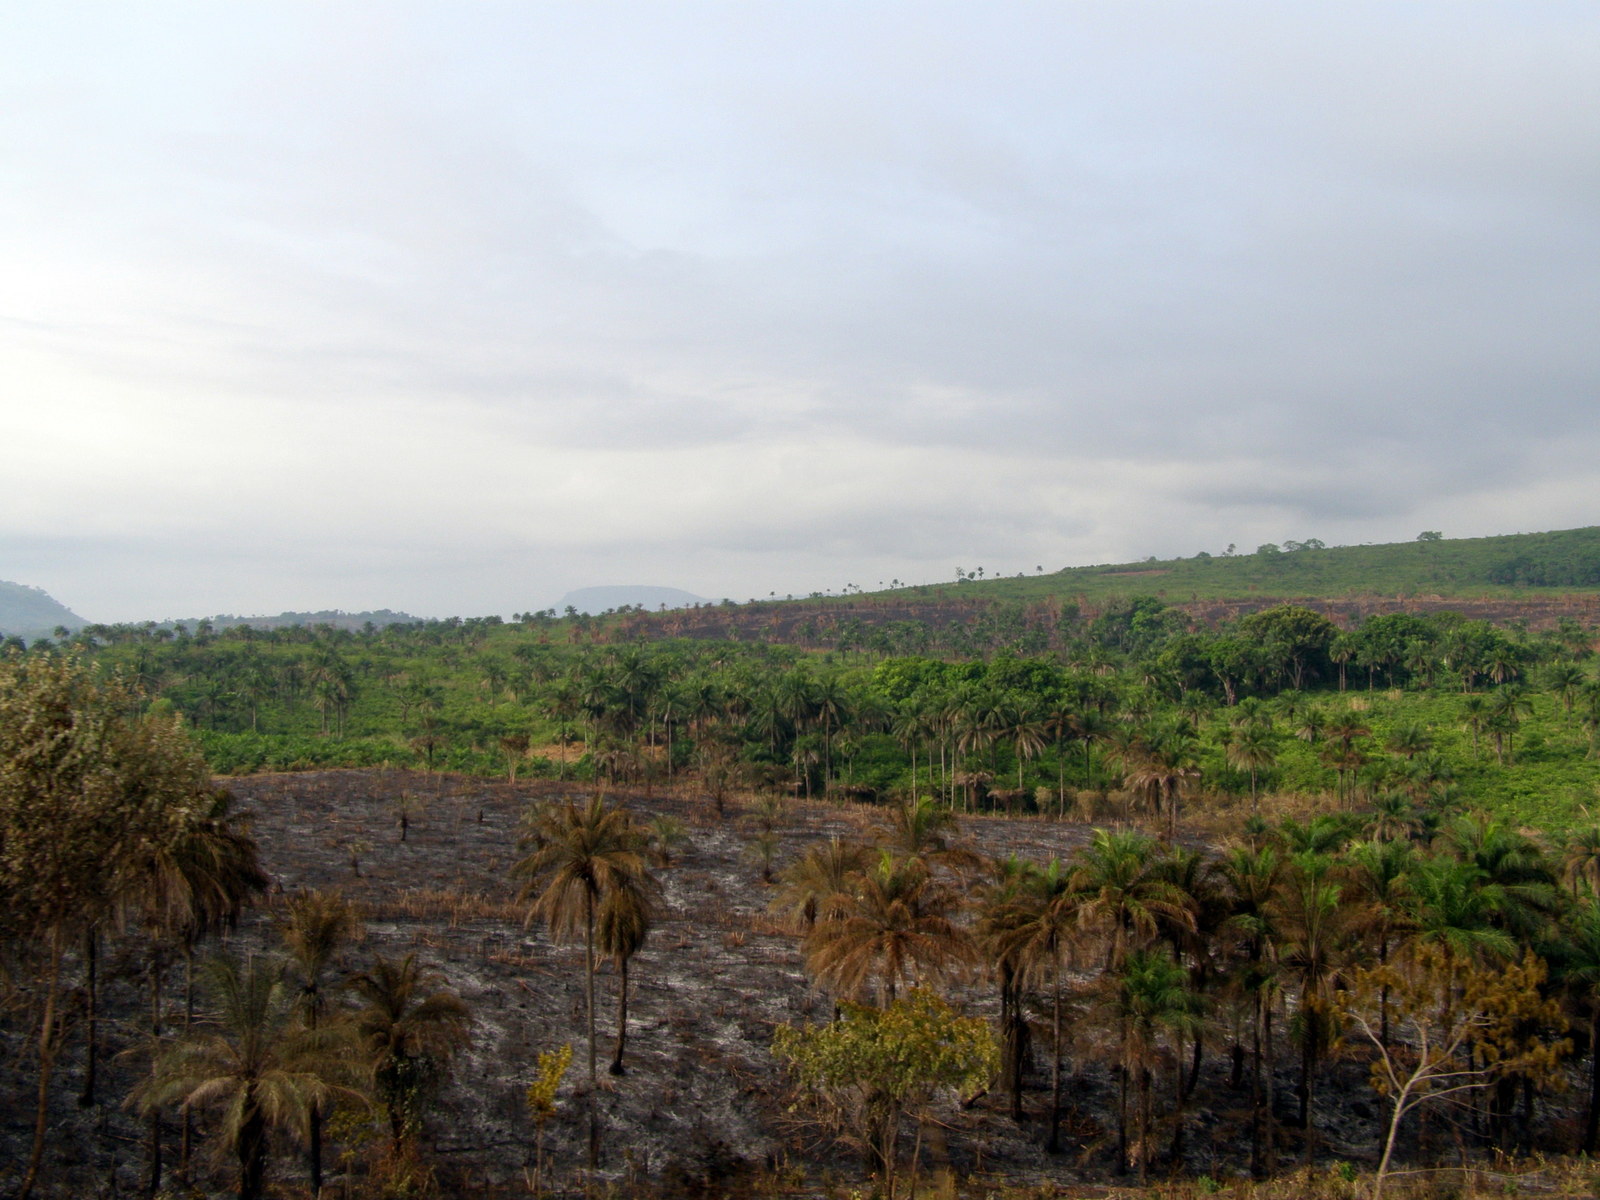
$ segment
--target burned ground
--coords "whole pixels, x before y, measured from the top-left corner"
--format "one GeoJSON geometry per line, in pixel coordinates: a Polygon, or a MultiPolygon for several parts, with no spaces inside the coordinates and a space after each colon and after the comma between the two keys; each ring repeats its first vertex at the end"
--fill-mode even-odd
{"type": "MultiPolygon", "coordinates": [[[[247,777],[228,781],[253,822],[273,891],[230,938],[236,951],[268,950],[287,897],[302,889],[340,888],[365,910],[366,938],[347,955],[346,967],[415,950],[441,971],[474,1012],[474,1038],[430,1120],[425,1145],[450,1193],[524,1194],[534,1158],[534,1130],[522,1100],[540,1052],[570,1042],[575,1056],[544,1141],[554,1175],[572,1181],[585,1163],[587,1082],[582,945],[553,943],[542,928],[525,924],[512,877],[520,822],[530,806],[588,797],[580,786],[547,781],[517,784],[396,772],[346,772],[247,777]]],[[[807,982],[795,938],[776,927],[764,912],[771,893],[751,848],[757,825],[734,806],[721,817],[701,795],[614,793],[643,820],[665,815],[681,822],[686,836],[661,874],[664,910],[632,967],[627,1074],[606,1074],[615,1026],[615,974],[603,964],[599,988],[599,1089],[603,1176],[720,1195],[749,1173],[776,1170],[797,1182],[859,1176],[859,1158],[798,1123],[769,1048],[774,1025],[827,1019],[833,1001],[807,982]]],[[[1106,1026],[1078,1014],[1064,1155],[1046,1155],[1037,1119],[1019,1128],[999,1094],[944,1111],[930,1152],[957,1170],[1020,1183],[1108,1180],[1115,1100],[1106,1026]]],[[[60,1195],[112,1194],[135,1187],[143,1159],[143,1125],[116,1106],[140,1069],[135,1059],[112,1064],[98,1104],[81,1110],[72,1102],[83,1072],[78,1036],[60,1068],[46,1178],[60,1195]]],[[[1189,1118],[1187,1169],[1224,1176],[1242,1168],[1248,1153],[1248,1092],[1227,1087],[1225,1054],[1214,1053],[1189,1118]]],[[[1375,1103],[1359,1066],[1331,1067],[1318,1134],[1331,1157],[1365,1157],[1373,1151],[1375,1103]]],[[[1087,825],[1031,818],[971,817],[962,831],[985,854],[1061,857],[1089,838],[1087,825]]],[[[867,837],[884,809],[791,802],[778,827],[780,865],[829,835],[867,837]]],[[[145,1027],[140,942],[128,941],[106,973],[107,1045],[128,1047],[145,1027]]],[[[8,1026],[2,1151],[18,1162],[31,1124],[26,1048],[18,1022],[8,1026]]],[[[958,997],[969,1011],[995,1019],[993,987],[975,978],[958,997]]],[[[1035,1119],[1047,1102],[1044,1055],[1038,1054],[1026,1106],[1035,1119]]],[[[172,963],[167,1028],[181,1021],[181,965],[172,963]]],[[[273,1173],[284,1187],[299,1186],[304,1169],[281,1155],[273,1173]]],[[[1279,1087],[1285,1117],[1294,1102],[1287,1072],[1279,1087]]]]}

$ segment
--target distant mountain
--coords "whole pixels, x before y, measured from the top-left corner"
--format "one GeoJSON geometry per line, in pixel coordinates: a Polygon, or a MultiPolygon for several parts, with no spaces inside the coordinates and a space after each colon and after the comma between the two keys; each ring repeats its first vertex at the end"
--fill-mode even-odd
{"type": "Polygon", "coordinates": [[[568,606],[587,614],[598,614],[625,606],[640,606],[652,612],[663,606],[667,608],[682,608],[705,602],[704,598],[679,589],[653,586],[602,586],[578,589],[565,595],[556,609],[563,613],[568,606]]]}
{"type": "Polygon", "coordinates": [[[40,588],[0,580],[0,635],[21,637],[28,640],[52,636],[54,628],[63,627],[75,631],[85,626],[87,622],[56,601],[40,588]]]}

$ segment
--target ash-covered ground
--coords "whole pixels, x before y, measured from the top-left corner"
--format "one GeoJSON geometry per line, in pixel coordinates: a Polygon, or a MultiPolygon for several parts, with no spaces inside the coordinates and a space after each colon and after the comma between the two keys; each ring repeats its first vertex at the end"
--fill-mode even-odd
{"type": "MultiPolygon", "coordinates": [[[[540,1052],[571,1043],[574,1059],[544,1138],[548,1179],[574,1184],[587,1162],[587,1077],[582,944],[554,944],[542,927],[525,925],[512,876],[520,821],[530,805],[588,799],[586,787],[545,781],[515,784],[397,772],[339,771],[227,780],[251,820],[274,891],[230,939],[236,951],[270,948],[285,898],[302,889],[339,887],[365,910],[366,938],[343,957],[346,969],[359,969],[376,954],[421,953],[472,1008],[474,1037],[430,1119],[424,1144],[447,1194],[526,1194],[536,1135],[523,1100],[540,1052]]],[[[796,941],[765,916],[771,893],[753,848],[758,823],[735,802],[722,817],[703,796],[612,792],[642,819],[675,817],[687,834],[660,875],[664,904],[647,942],[632,962],[626,1075],[606,1074],[616,1025],[616,974],[602,962],[598,987],[601,1174],[612,1182],[703,1195],[738,1194],[753,1174],[776,1168],[799,1187],[861,1177],[860,1155],[818,1137],[795,1117],[769,1046],[775,1024],[827,1019],[833,1000],[808,984],[796,941]]],[[[1041,1117],[1048,1103],[1047,1016],[1041,1012],[1024,1125],[1012,1121],[998,1092],[964,1109],[946,1105],[925,1151],[924,1165],[1020,1184],[1110,1182],[1116,1094],[1106,1061],[1111,1034],[1097,1021],[1075,1018],[1064,1154],[1045,1154],[1041,1117]]],[[[83,1057],[71,1032],[54,1091],[45,1195],[134,1195],[144,1166],[146,1127],[118,1106],[140,1068],[129,1059],[109,1064],[96,1105],[77,1107],[83,1057]]],[[[1248,1151],[1249,1090],[1230,1090],[1220,1032],[1188,1120],[1186,1169],[1222,1177],[1242,1169],[1248,1151]]],[[[1322,1086],[1332,1101],[1316,1123],[1328,1156],[1366,1158],[1374,1148],[1376,1106],[1359,1067],[1330,1065],[1322,1086]]],[[[1090,837],[1087,825],[1038,819],[964,818],[962,836],[986,855],[1017,853],[1039,860],[1065,855],[1090,837]]],[[[790,801],[779,824],[778,868],[828,835],[868,838],[886,809],[790,801]]],[[[136,940],[105,968],[106,1044],[129,1047],[148,1021],[136,940]]],[[[7,1025],[0,1154],[19,1164],[31,1129],[30,1059],[20,1022],[7,1025]]],[[[968,1012],[996,1019],[994,987],[977,976],[956,995],[968,1012]]],[[[282,1146],[271,1171],[282,1194],[303,1194],[305,1168],[282,1146]]],[[[166,1025],[176,1027],[182,1002],[181,964],[172,964],[166,1025]]],[[[1285,1066],[1278,1089],[1284,1116],[1292,1111],[1292,1075],[1285,1066]]],[[[221,1187],[230,1177],[219,1167],[207,1177],[221,1187]]]]}

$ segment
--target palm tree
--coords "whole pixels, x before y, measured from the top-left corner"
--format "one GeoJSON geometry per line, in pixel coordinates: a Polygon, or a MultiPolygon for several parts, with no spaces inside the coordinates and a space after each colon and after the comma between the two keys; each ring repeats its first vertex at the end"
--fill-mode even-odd
{"type": "Polygon", "coordinates": [[[813,977],[845,998],[858,998],[874,980],[882,1003],[893,1002],[901,982],[914,986],[939,979],[976,957],[972,939],[949,918],[957,903],[955,895],[935,882],[920,858],[896,858],[887,851],[861,878],[859,889],[835,919],[817,921],[801,947],[813,977]]]}
{"type": "Polygon", "coordinates": [[[1553,663],[1546,669],[1544,682],[1546,689],[1558,696],[1568,717],[1571,717],[1576,699],[1587,679],[1583,669],[1574,662],[1568,660],[1553,663]]]}
{"type": "Polygon", "coordinates": [[[1332,993],[1351,930],[1351,911],[1343,901],[1341,886],[1330,877],[1333,859],[1317,852],[1295,854],[1274,900],[1281,968],[1285,978],[1298,984],[1297,1031],[1301,1042],[1300,1125],[1305,1132],[1304,1151],[1306,1162],[1311,1161],[1315,1140],[1311,1119],[1317,1062],[1330,1039],[1332,993]]]}
{"type": "Polygon", "coordinates": [[[779,889],[769,905],[769,912],[786,919],[786,924],[799,933],[806,934],[820,921],[836,920],[843,916],[857,889],[859,879],[872,863],[872,851],[865,846],[833,837],[826,842],[813,846],[779,875],[779,889]]]}
{"type": "Polygon", "coordinates": [[[1358,645],[1352,634],[1342,632],[1330,640],[1328,653],[1330,660],[1337,664],[1339,675],[1339,692],[1345,692],[1347,679],[1347,667],[1350,661],[1357,657],[1358,645]]]}
{"type": "Polygon", "coordinates": [[[1391,732],[1386,742],[1386,748],[1410,762],[1433,748],[1433,739],[1429,730],[1418,722],[1408,722],[1397,727],[1391,732]]]}
{"type": "Polygon", "coordinates": [[[1514,760],[1514,739],[1523,715],[1531,715],[1533,708],[1531,700],[1518,684],[1506,684],[1499,687],[1491,695],[1487,725],[1495,741],[1497,760],[1501,765],[1514,760]]]}
{"type": "Polygon", "coordinates": [[[1504,898],[1499,889],[1486,881],[1481,866],[1440,855],[1421,859],[1411,876],[1411,904],[1407,916],[1411,928],[1406,944],[1437,946],[1448,962],[1457,958],[1510,960],[1516,953],[1516,940],[1494,922],[1504,898]]]}
{"type": "Polygon", "coordinates": [[[1590,895],[1600,895],[1600,824],[1590,824],[1569,832],[1562,849],[1561,879],[1576,898],[1586,890],[1590,895]]]}
{"type": "Polygon", "coordinates": [[[355,1017],[355,1028],[368,1056],[375,1097],[387,1108],[391,1134],[391,1150],[396,1153],[419,1131],[428,1095],[446,1073],[451,1058],[470,1041],[470,1011],[458,995],[443,988],[443,974],[423,965],[414,952],[397,961],[380,955],[370,969],[351,977],[351,986],[365,1004],[355,1017]]]}
{"type": "Polygon", "coordinates": [[[585,980],[591,1125],[590,1166],[598,1165],[598,1130],[594,1123],[593,1095],[596,1081],[595,962],[597,916],[602,901],[614,891],[642,885],[649,872],[645,854],[645,839],[628,812],[620,807],[608,807],[598,794],[582,809],[572,803],[540,812],[525,843],[532,851],[513,868],[513,875],[524,880],[518,899],[530,903],[527,920],[542,919],[557,940],[582,934],[585,951],[585,980]]]}
{"type": "Polygon", "coordinates": [[[914,799],[920,794],[917,784],[917,749],[932,735],[932,725],[923,709],[908,702],[896,712],[891,729],[892,735],[900,746],[909,754],[911,761],[911,778],[910,797],[914,799]]]}
{"type": "Polygon", "coordinates": [[[897,806],[877,829],[879,843],[897,855],[921,860],[931,870],[938,866],[946,867],[958,875],[982,864],[979,856],[956,840],[960,835],[959,821],[951,810],[925,797],[897,806]]]}
{"type": "Polygon", "coordinates": [[[1193,913],[1187,896],[1167,876],[1159,844],[1154,839],[1137,831],[1096,829],[1089,844],[1075,855],[1072,889],[1082,896],[1081,917],[1085,930],[1098,931],[1105,944],[1105,970],[1119,970],[1135,940],[1149,941],[1163,923],[1181,927],[1193,927],[1193,913]]]}
{"type": "MultiPolygon", "coordinates": [[[[1376,940],[1378,966],[1387,967],[1394,938],[1411,932],[1410,915],[1413,909],[1410,875],[1417,857],[1409,842],[1376,838],[1370,841],[1357,843],[1347,848],[1341,873],[1351,887],[1353,905],[1352,924],[1357,931],[1376,940]]],[[[1380,987],[1380,1046],[1387,1047],[1389,1031],[1389,985],[1385,984],[1380,987]]]]}
{"type": "MultiPolygon", "coordinates": [[[[1232,897],[1233,914],[1227,925],[1240,940],[1239,953],[1242,958],[1233,983],[1251,1000],[1254,1013],[1251,1024],[1252,1168],[1257,1177],[1275,1170],[1273,1079],[1275,1062],[1272,1044],[1272,996],[1277,984],[1272,952],[1277,938],[1275,899],[1285,867],[1276,848],[1269,845],[1259,847],[1236,846],[1224,854],[1217,867],[1232,897]]],[[[1236,1039],[1234,1055],[1235,1080],[1242,1071],[1244,1050],[1236,1039]]]]}
{"type": "Polygon", "coordinates": [[[1181,723],[1163,726],[1151,731],[1145,740],[1143,754],[1129,780],[1129,785],[1150,795],[1156,812],[1165,810],[1167,821],[1167,838],[1176,839],[1181,796],[1190,785],[1199,778],[1200,772],[1196,759],[1196,740],[1192,731],[1181,723]]]}
{"type": "Polygon", "coordinates": [[[1258,812],[1257,781],[1259,772],[1269,770],[1276,764],[1277,754],[1270,725],[1250,723],[1232,731],[1226,749],[1226,761],[1236,769],[1249,771],[1252,812],[1258,812]]]}
{"type": "MultiPolygon", "coordinates": [[[[288,914],[281,933],[293,967],[300,978],[296,1000],[301,1020],[308,1031],[317,1031],[326,1021],[330,1001],[323,987],[325,973],[342,946],[361,937],[361,921],[356,907],[337,891],[313,891],[300,894],[288,901],[288,914]]],[[[322,1128],[324,1112],[322,1105],[314,1102],[308,1115],[307,1136],[312,1197],[320,1196],[322,1185],[322,1128]]]]}
{"type": "MultiPolygon", "coordinates": [[[[137,918],[152,942],[149,964],[151,1039],[162,1037],[162,994],[167,939],[175,937],[186,964],[186,1012],[193,1011],[194,951],[201,938],[235,922],[254,896],[265,889],[270,881],[260,864],[257,844],[241,816],[232,810],[232,793],[218,788],[207,797],[174,840],[151,844],[133,861],[116,900],[125,915],[137,918]]],[[[149,1111],[148,1186],[152,1193],[159,1188],[163,1166],[160,1110],[149,1111]]],[[[186,1167],[189,1129],[185,1124],[184,1163],[186,1167]]]]}
{"type": "Polygon", "coordinates": [[[981,888],[974,932],[980,947],[996,972],[1000,996],[1000,1024],[1002,1048],[1002,1072],[1010,1097],[1011,1119],[1020,1123],[1023,1117],[1021,1102],[1022,1078],[1030,1035],[1022,1010],[1022,989],[1023,967],[1011,937],[1026,910],[1019,904],[1033,866],[1014,854],[990,862],[991,879],[981,888]]]}
{"type": "MultiPolygon", "coordinates": [[[[1160,935],[1172,948],[1175,959],[1186,966],[1193,990],[1203,996],[1216,973],[1225,965],[1220,961],[1224,948],[1223,931],[1233,914],[1231,900],[1215,859],[1200,851],[1179,847],[1172,850],[1162,865],[1163,874],[1185,897],[1185,917],[1192,915],[1193,920],[1163,921],[1160,935]]],[[[1187,1099],[1197,1084],[1203,1059],[1205,1040],[1202,1031],[1197,1031],[1192,1043],[1192,1059],[1186,1080],[1182,1081],[1183,1099],[1187,1099]]]]}
{"type": "Polygon", "coordinates": [[[646,874],[619,883],[603,895],[598,912],[596,933],[600,950],[611,955],[618,974],[618,1020],[614,1054],[609,1069],[610,1075],[624,1074],[623,1058],[627,1032],[628,974],[630,959],[644,945],[654,917],[657,887],[653,876],[646,874]]]}
{"type": "Polygon", "coordinates": [[[1130,1079],[1137,1081],[1136,1130],[1132,1148],[1141,1184],[1147,1182],[1153,1122],[1151,1084],[1161,1037],[1170,1035],[1176,1042],[1176,1090],[1180,1127],[1174,1141],[1181,1146],[1182,1040],[1199,1032],[1204,1002],[1191,990],[1187,973],[1164,948],[1132,951],[1115,978],[1112,1008],[1118,1031],[1119,1063],[1119,1170],[1127,1169],[1127,1092],[1130,1079]]]}
{"type": "Polygon", "coordinates": [[[219,1006],[214,1018],[178,1041],[156,1059],[152,1074],[134,1092],[129,1103],[149,1114],[173,1104],[220,1109],[214,1135],[239,1162],[238,1200],[257,1200],[263,1193],[269,1137],[275,1131],[305,1134],[313,1108],[339,1094],[355,1097],[360,1093],[339,1083],[341,1058],[332,1039],[296,1028],[293,1000],[283,982],[281,966],[268,960],[253,959],[241,969],[232,959],[216,959],[201,967],[201,978],[219,1006]]]}
{"type": "Polygon", "coordinates": [[[1052,1007],[1052,1045],[1051,1108],[1047,1148],[1052,1154],[1060,1150],[1061,1070],[1064,1039],[1063,1020],[1062,972],[1077,929],[1082,897],[1073,886],[1073,876],[1054,858],[1042,868],[1026,871],[1015,894],[993,915],[993,941],[1000,958],[1016,965],[1023,979],[1049,988],[1052,1007]]]}
{"type": "Polygon", "coordinates": [[[1482,814],[1473,814],[1454,821],[1445,831],[1445,842],[1462,860],[1479,868],[1492,908],[1492,923],[1528,943],[1539,933],[1560,904],[1554,869],[1540,846],[1528,836],[1482,814]]]}
{"type": "Polygon", "coordinates": [[[1030,708],[1007,706],[1005,725],[1002,736],[1011,742],[1017,768],[1017,787],[1020,791],[1024,785],[1023,775],[1025,763],[1037,758],[1044,750],[1050,730],[1049,721],[1030,708]]]}

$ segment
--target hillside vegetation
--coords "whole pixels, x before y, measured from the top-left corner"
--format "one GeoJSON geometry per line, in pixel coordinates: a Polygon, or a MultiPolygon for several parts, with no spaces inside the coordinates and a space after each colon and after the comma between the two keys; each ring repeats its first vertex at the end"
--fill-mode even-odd
{"type": "MultiPolygon", "coordinates": [[[[1175,603],[1188,600],[1344,598],[1362,596],[1414,597],[1432,595],[1449,598],[1488,596],[1517,600],[1539,592],[1600,590],[1600,526],[1570,530],[1464,539],[1423,538],[1409,543],[1326,547],[1315,538],[1214,555],[1203,552],[1194,557],[1066,568],[1054,572],[986,579],[963,570],[962,586],[987,597],[1030,600],[1051,597],[1097,601],[1134,592],[1155,594],[1175,603]]],[[[914,594],[927,594],[929,588],[910,588],[914,594]]]]}
{"type": "Polygon", "coordinates": [[[95,626],[0,656],[11,748],[0,772],[0,882],[19,897],[80,838],[56,836],[65,819],[106,839],[107,852],[70,860],[46,922],[7,897],[0,1085],[14,1098],[0,1140],[40,1183],[129,1186],[129,1119],[89,1113],[99,1085],[145,1116],[144,1178],[211,1169],[187,1153],[179,1104],[198,1113],[192,1133],[234,1153],[240,1195],[259,1196],[267,1167],[316,1186],[326,1164],[289,1147],[325,1141],[347,1195],[518,1194],[607,1183],[632,1194],[844,1196],[858,1179],[879,1196],[1029,1194],[1169,1177],[1169,1195],[1314,1196],[1486,1194],[1515,1176],[1554,1195],[1588,1195],[1600,1129],[1600,844],[1600,694],[1593,592],[1505,592],[1510,619],[1470,598],[1164,599],[1148,591],[1076,597],[1003,595],[1036,579],[780,603],[335,627],[95,626]],[[246,993],[296,1056],[304,1102],[278,1110],[275,1140],[242,1137],[189,1064],[243,1013],[246,993]],[[197,968],[193,997],[161,999],[199,947],[237,925],[244,955],[197,968]],[[255,835],[201,774],[194,749],[256,813],[255,835]],[[95,1069],[100,1049],[127,1051],[148,1028],[166,1050],[95,1069]],[[146,803],[154,832],[128,842],[116,813],[146,803]],[[270,876],[281,888],[270,923],[243,911],[270,876]],[[413,1003],[433,1014],[412,1044],[397,1022],[413,1003]],[[81,1086],[82,1116],[51,1078],[81,1086]],[[51,1143],[70,1124],[87,1150],[51,1143]],[[98,712],[109,742],[71,712],[98,712]],[[335,1061],[311,1052],[340,1037],[335,1061]]]}

